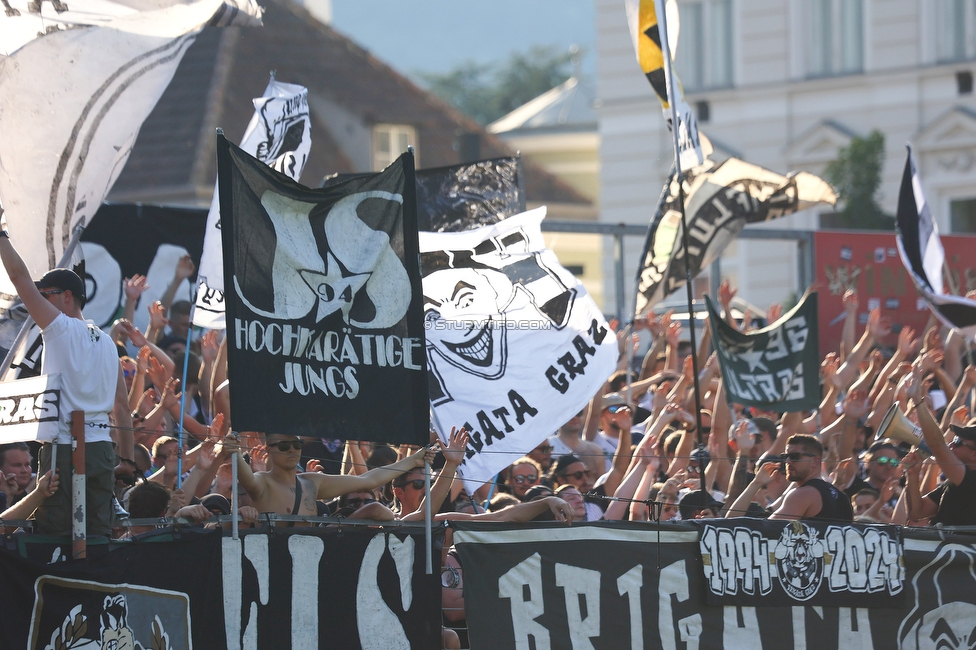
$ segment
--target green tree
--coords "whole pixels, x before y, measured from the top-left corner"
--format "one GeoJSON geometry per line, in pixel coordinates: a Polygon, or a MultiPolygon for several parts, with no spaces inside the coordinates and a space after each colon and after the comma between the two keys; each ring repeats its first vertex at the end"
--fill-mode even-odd
{"type": "Polygon", "coordinates": [[[458,110],[485,126],[563,82],[571,75],[571,61],[573,54],[551,47],[536,46],[525,52],[514,53],[505,63],[479,64],[469,61],[444,74],[419,73],[419,77],[427,85],[428,89],[458,110]]]}
{"type": "Polygon", "coordinates": [[[824,176],[837,192],[840,208],[831,220],[831,225],[839,228],[892,230],[894,226],[893,217],[885,213],[878,204],[877,197],[885,156],[885,135],[875,129],[866,138],[854,137],[848,146],[839,150],[837,159],[828,164],[824,176]]]}

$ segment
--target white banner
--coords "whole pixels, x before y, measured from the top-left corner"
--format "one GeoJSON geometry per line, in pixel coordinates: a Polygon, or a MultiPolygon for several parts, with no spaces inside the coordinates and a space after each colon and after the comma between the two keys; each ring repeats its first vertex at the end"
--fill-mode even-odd
{"type": "MultiPolygon", "coordinates": [[[[143,122],[169,84],[186,50],[204,26],[259,24],[260,10],[252,0],[201,0],[191,4],[180,4],[153,11],[139,11],[92,26],[76,26],[62,31],[57,21],[43,21],[52,31],[30,41],[0,61],[0,193],[11,235],[35,278],[57,263],[76,223],[89,222],[124,166],[143,122]]],[[[0,29],[22,32],[17,21],[32,19],[26,1],[16,15],[0,10],[0,29]]],[[[10,306],[15,290],[5,274],[0,273],[0,310],[10,306]]],[[[39,3],[47,14],[48,2],[39,3]]]]}
{"type": "MultiPolygon", "coordinates": [[[[309,154],[311,143],[307,89],[299,85],[281,83],[272,78],[262,97],[253,99],[255,111],[240,145],[243,150],[282,173],[298,181],[309,154]]],[[[211,329],[225,329],[223,261],[221,238],[219,197],[216,185],[208,218],[201,260],[193,321],[194,325],[211,329]]]]}
{"type": "Polygon", "coordinates": [[[524,455],[578,412],[601,387],[617,365],[617,339],[592,299],[574,276],[561,266],[554,253],[546,248],[539,228],[547,210],[543,207],[511,217],[493,225],[458,233],[420,232],[426,337],[433,422],[441,439],[446,441],[452,426],[465,425],[472,434],[465,460],[458,471],[470,493],[520,456],[524,455]]]}
{"type": "Polygon", "coordinates": [[[60,375],[43,375],[33,378],[0,383],[0,444],[25,441],[53,441],[58,435],[61,412],[61,382],[60,375]]]}

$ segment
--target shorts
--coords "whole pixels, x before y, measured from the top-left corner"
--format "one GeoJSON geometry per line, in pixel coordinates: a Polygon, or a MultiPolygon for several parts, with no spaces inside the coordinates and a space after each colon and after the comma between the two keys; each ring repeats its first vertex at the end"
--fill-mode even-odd
{"type": "MultiPolygon", "coordinates": [[[[113,442],[107,441],[85,444],[86,463],[87,535],[111,537],[115,518],[115,511],[112,499],[114,494],[116,457],[113,442]]],[[[35,531],[40,534],[63,536],[71,536],[71,496],[72,492],[71,457],[71,444],[58,444],[57,465],[60,476],[60,483],[58,491],[42,503],[34,513],[35,531]]],[[[52,444],[44,444],[39,452],[38,475],[43,475],[50,467],[52,444]]]]}

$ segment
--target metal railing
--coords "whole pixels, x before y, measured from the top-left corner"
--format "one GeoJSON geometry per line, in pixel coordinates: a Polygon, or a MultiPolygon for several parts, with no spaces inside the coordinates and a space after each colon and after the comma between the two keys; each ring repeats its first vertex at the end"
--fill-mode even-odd
{"type": "MultiPolygon", "coordinates": [[[[593,234],[614,238],[614,258],[615,316],[621,323],[630,320],[627,306],[631,300],[627,298],[624,258],[624,241],[626,237],[635,237],[646,238],[647,226],[620,223],[616,224],[584,221],[555,221],[543,220],[541,226],[542,232],[560,232],[582,234],[593,234]]],[[[797,295],[801,294],[812,282],[815,277],[813,247],[813,231],[760,228],[745,228],[737,237],[746,240],[791,240],[797,243],[797,295]]],[[[720,260],[716,260],[711,266],[710,281],[710,290],[713,295],[717,295],[721,274],[720,260]]]]}

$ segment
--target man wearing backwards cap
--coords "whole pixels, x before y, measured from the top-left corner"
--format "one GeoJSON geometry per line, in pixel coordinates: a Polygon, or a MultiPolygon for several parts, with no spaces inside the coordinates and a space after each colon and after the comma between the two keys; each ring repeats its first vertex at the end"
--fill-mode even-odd
{"type": "MultiPolygon", "coordinates": [[[[62,382],[60,440],[70,442],[70,415],[73,410],[84,411],[86,448],[87,498],[87,526],[89,535],[111,536],[114,515],[112,499],[115,474],[131,476],[135,468],[133,460],[133,434],[123,373],[114,342],[91,321],[85,321],[82,311],[86,298],[84,281],[70,269],[55,269],[48,272],[36,283],[32,281],[28,268],[11,243],[0,209],[0,260],[29,314],[41,329],[43,338],[42,369],[45,374],[59,374],[62,382]],[[116,427],[108,428],[110,412],[114,413],[116,427]]],[[[37,533],[67,536],[71,530],[70,490],[60,489],[45,500],[35,513],[37,533]]],[[[62,443],[58,450],[58,471],[64,481],[71,474],[71,445],[62,443]]],[[[51,444],[44,444],[39,455],[39,476],[51,466],[51,444]]]]}
{"type": "Polygon", "coordinates": [[[915,402],[918,419],[925,441],[939,465],[945,478],[932,492],[922,496],[920,490],[921,458],[915,448],[905,458],[907,480],[908,510],[909,518],[913,520],[931,518],[931,523],[955,526],[976,525],[976,418],[970,420],[966,426],[951,425],[955,438],[947,445],[942,431],[925,402],[920,379],[920,372],[917,367],[913,372],[913,379],[908,388],[908,396],[915,402]]]}

